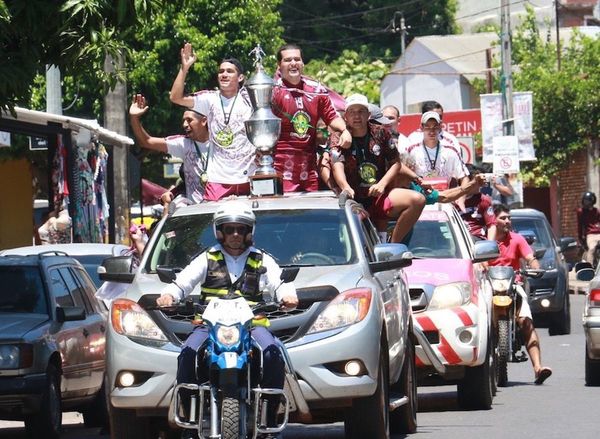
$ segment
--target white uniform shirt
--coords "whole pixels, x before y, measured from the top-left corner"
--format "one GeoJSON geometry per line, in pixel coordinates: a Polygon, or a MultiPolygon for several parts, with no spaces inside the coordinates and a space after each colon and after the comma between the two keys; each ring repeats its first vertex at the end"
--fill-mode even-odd
{"type": "Polygon", "coordinates": [[[431,148],[426,147],[422,142],[408,146],[407,153],[415,160],[415,173],[420,177],[437,177],[454,178],[459,180],[468,175],[468,173],[459,155],[459,152],[450,144],[442,140],[438,142],[438,146],[431,148]]]}
{"type": "MultiPolygon", "coordinates": [[[[234,257],[228,254],[221,245],[217,244],[208,251],[220,250],[224,257],[232,284],[240,277],[244,269],[248,255],[251,251],[262,253],[263,257],[262,264],[266,269],[265,273],[261,275],[259,288],[261,292],[268,292],[272,297],[275,292],[278,300],[286,296],[296,297],[296,292],[293,283],[285,283],[280,285],[281,269],[271,256],[259,250],[252,246],[247,249],[240,256],[234,257]]],[[[187,267],[178,274],[175,282],[166,287],[161,294],[171,294],[175,299],[180,300],[190,294],[194,287],[198,284],[202,284],[206,279],[208,262],[205,251],[192,260],[187,267]]]]}
{"type": "Polygon", "coordinates": [[[209,142],[202,142],[194,141],[184,136],[171,136],[166,139],[168,153],[173,157],[183,160],[185,185],[186,189],[186,198],[196,203],[202,202],[205,190],[205,186],[200,177],[206,172],[209,153],[209,142]]]}
{"type": "Polygon", "coordinates": [[[256,149],[250,142],[246,136],[245,121],[250,118],[253,111],[246,90],[242,88],[236,97],[226,98],[217,91],[203,91],[194,95],[194,105],[193,110],[207,116],[210,139],[211,153],[209,159],[207,171],[209,182],[224,184],[240,184],[249,182],[249,176],[253,175],[256,166],[254,162],[256,149]],[[232,138],[231,144],[219,143],[219,133],[229,131],[232,138]],[[224,122],[229,118],[228,123],[224,122]]]}
{"type": "MultiPolygon", "coordinates": [[[[447,131],[442,130],[439,137],[440,141],[444,140],[449,143],[455,147],[457,151],[461,151],[460,144],[457,137],[447,131]]],[[[411,145],[422,142],[424,137],[422,129],[417,129],[411,133],[408,137],[408,144],[411,145]]]]}

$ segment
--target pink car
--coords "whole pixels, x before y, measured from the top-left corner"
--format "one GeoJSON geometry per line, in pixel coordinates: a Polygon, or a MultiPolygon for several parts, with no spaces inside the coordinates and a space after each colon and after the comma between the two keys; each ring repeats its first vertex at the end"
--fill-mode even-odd
{"type": "Polygon", "coordinates": [[[414,327],[422,331],[432,346],[433,351],[417,346],[418,384],[457,384],[459,406],[466,408],[490,409],[495,391],[495,377],[491,322],[491,287],[485,275],[482,262],[498,257],[498,248],[495,241],[478,240],[471,236],[455,208],[448,204],[437,204],[426,207],[414,228],[407,246],[414,256],[413,265],[405,269],[409,283],[414,327]],[[435,355],[439,361],[430,361],[431,355],[435,355]],[[439,362],[444,366],[440,369],[439,362]]]}

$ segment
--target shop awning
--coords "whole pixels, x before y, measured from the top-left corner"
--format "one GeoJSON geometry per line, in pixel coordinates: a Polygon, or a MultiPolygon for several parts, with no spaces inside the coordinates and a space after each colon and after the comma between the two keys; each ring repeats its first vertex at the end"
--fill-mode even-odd
{"type": "Polygon", "coordinates": [[[49,123],[54,123],[61,124],[65,129],[69,129],[75,132],[79,132],[83,130],[89,130],[100,142],[111,145],[120,146],[134,145],[133,139],[102,127],[98,123],[95,119],[85,119],[33,110],[17,107],[15,107],[16,118],[9,112],[0,112],[0,118],[9,119],[40,125],[46,125],[49,123]]]}

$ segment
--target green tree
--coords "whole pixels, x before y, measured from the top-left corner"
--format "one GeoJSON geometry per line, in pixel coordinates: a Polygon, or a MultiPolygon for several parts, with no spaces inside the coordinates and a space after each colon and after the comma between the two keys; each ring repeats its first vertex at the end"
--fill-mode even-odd
{"type": "Polygon", "coordinates": [[[308,75],[322,82],[342,95],[347,96],[353,93],[359,93],[364,94],[368,98],[370,102],[379,102],[380,86],[381,80],[390,71],[390,66],[381,60],[369,61],[355,51],[345,50],[339,58],[330,62],[319,60],[313,60],[306,65],[305,72],[308,75]]]}
{"type": "Polygon", "coordinates": [[[400,30],[400,14],[404,15],[405,25],[409,27],[406,44],[416,36],[436,34],[451,34],[457,31],[455,16],[457,5],[457,0],[410,0],[402,2],[390,0],[326,0],[317,2],[309,0],[284,0],[280,8],[283,25],[285,29],[284,36],[287,42],[302,45],[306,62],[315,59],[334,59],[339,57],[345,49],[357,50],[372,59],[386,56],[386,50],[395,58],[401,53],[400,30]]]}

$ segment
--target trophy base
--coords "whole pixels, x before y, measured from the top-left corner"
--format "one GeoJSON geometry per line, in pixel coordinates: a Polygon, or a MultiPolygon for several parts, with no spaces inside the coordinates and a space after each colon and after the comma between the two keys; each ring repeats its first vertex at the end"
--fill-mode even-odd
{"type": "Polygon", "coordinates": [[[250,182],[251,194],[253,196],[268,196],[283,195],[283,180],[280,174],[274,173],[276,174],[261,174],[252,176],[249,178],[250,182]]]}

